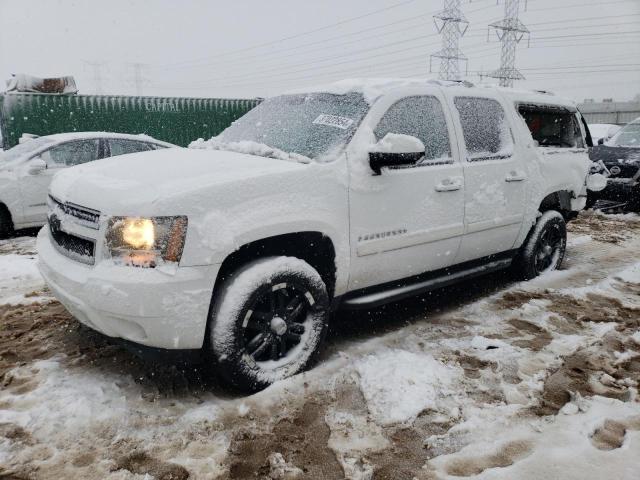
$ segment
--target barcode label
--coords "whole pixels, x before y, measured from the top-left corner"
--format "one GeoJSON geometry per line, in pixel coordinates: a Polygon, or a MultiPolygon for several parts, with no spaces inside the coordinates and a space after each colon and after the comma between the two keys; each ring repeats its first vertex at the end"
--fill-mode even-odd
{"type": "Polygon", "coordinates": [[[338,116],[325,114],[320,114],[313,122],[313,124],[329,126],[345,130],[349,128],[353,124],[353,120],[345,117],[338,116]]]}

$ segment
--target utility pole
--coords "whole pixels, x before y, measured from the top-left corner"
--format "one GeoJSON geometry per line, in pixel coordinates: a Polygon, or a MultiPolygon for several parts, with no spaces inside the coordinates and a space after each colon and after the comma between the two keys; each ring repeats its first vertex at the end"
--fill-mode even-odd
{"type": "Polygon", "coordinates": [[[500,68],[488,74],[488,76],[500,79],[499,86],[512,87],[515,80],[522,80],[525,78],[522,74],[515,66],[516,48],[518,44],[525,36],[529,37],[530,33],[528,29],[518,18],[519,14],[520,0],[505,0],[505,15],[503,19],[489,25],[488,35],[492,28],[495,30],[498,38],[502,42],[500,68]]]}
{"type": "Polygon", "coordinates": [[[134,66],[134,79],[136,94],[138,96],[143,96],[143,84],[144,80],[143,73],[143,63],[134,63],[133,68],[134,66]]]}
{"type": "Polygon", "coordinates": [[[438,32],[442,35],[442,49],[430,56],[430,71],[432,71],[432,63],[434,57],[440,60],[439,78],[443,80],[460,80],[460,61],[467,61],[467,57],[459,50],[459,42],[461,38],[467,31],[469,23],[461,10],[461,0],[444,0],[444,9],[440,12],[434,15],[434,23],[438,32]]]}
{"type": "Polygon", "coordinates": [[[103,62],[92,62],[84,60],[83,63],[92,68],[93,72],[94,92],[97,96],[103,94],[102,75],[102,68],[106,64],[103,62]]]}

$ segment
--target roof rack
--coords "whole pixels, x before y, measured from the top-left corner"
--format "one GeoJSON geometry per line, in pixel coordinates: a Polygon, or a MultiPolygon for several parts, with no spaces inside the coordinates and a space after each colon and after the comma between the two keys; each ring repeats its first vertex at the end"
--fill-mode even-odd
{"type": "Polygon", "coordinates": [[[550,91],[544,90],[534,89],[533,91],[537,93],[548,95],[550,95],[554,96],[555,94],[555,93],[550,91]]]}

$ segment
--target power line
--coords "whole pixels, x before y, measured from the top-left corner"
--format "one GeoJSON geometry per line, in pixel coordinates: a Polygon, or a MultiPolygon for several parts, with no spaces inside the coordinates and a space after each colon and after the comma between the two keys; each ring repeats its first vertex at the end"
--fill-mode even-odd
{"type": "MultiPolygon", "coordinates": [[[[404,18],[396,21],[359,30],[354,32],[350,32],[308,43],[276,50],[274,51],[238,57],[231,59],[231,62],[244,61],[256,58],[262,59],[279,53],[292,51],[293,50],[298,50],[307,46],[322,45],[324,48],[328,42],[339,39],[353,36],[371,31],[380,31],[380,29],[421,18],[431,17],[436,11],[424,13],[404,18]]],[[[200,68],[217,64],[208,60],[236,52],[230,52],[197,60],[181,62],[179,64],[186,63],[205,62],[200,65],[194,65],[187,68],[200,68]]],[[[159,69],[171,69],[173,65],[179,65],[177,64],[166,64],[153,67],[159,69]]],[[[377,38],[382,35],[375,35],[377,36],[368,37],[348,43],[354,43],[372,38],[377,38]]],[[[468,13],[478,12],[488,7],[481,7],[470,11],[468,13]]],[[[333,46],[336,47],[341,47],[345,44],[341,43],[333,46]]],[[[416,28],[423,25],[417,25],[409,28],[416,28]]],[[[406,30],[396,30],[393,32],[401,32],[406,30]]],[[[438,34],[432,34],[429,36],[435,36],[438,34]]],[[[482,2],[487,0],[478,0],[482,2]]]]}
{"type": "Polygon", "coordinates": [[[591,6],[603,6],[622,3],[636,2],[638,0],[614,0],[614,1],[590,3],[583,3],[557,6],[553,7],[548,7],[528,9],[529,12],[542,11],[549,11],[570,8],[579,8],[591,6]]]}
{"type": "MultiPolygon", "coordinates": [[[[357,16],[346,19],[311,30],[288,36],[278,39],[247,47],[210,56],[204,58],[208,59],[240,53],[276,44],[322,31],[349,23],[400,7],[413,3],[418,0],[407,0],[357,16]]],[[[186,63],[191,63],[198,60],[193,60],[191,61],[179,62],[172,65],[183,65],[186,63]]]]}
{"type": "MultiPolygon", "coordinates": [[[[240,78],[246,75],[254,75],[257,73],[267,73],[273,71],[277,71],[283,68],[289,68],[320,63],[338,58],[343,58],[353,56],[357,54],[373,50],[411,42],[417,40],[424,40],[435,36],[435,34],[427,34],[419,36],[374,46],[369,48],[352,51],[347,52],[338,56],[334,55],[317,59],[312,62],[281,64],[274,64],[270,61],[269,68],[255,70],[255,63],[239,60],[235,61],[236,65],[231,65],[225,64],[224,69],[228,74],[235,69],[244,67],[248,67],[252,70],[245,72],[239,72],[232,75],[228,75],[213,77],[209,77],[209,81],[222,78],[240,78]]],[[[310,52],[299,52],[299,53],[282,56],[277,60],[283,60],[305,54],[310,52]]],[[[364,40],[378,38],[379,36],[367,37],[357,41],[348,43],[358,43],[364,40]]],[[[567,30],[573,28],[580,28],[582,31],[587,26],[577,27],[572,27],[568,26],[562,30],[567,30]]],[[[557,27],[550,29],[542,29],[536,31],[556,31],[557,27]]],[[[617,26],[620,24],[603,24],[599,27],[610,26],[617,26]]],[[[467,37],[484,37],[484,34],[470,35],[467,37]]],[[[532,41],[535,43],[540,39],[546,37],[534,37],[532,41]]],[[[432,45],[428,43],[425,47],[432,45]]],[[[337,45],[334,47],[339,47],[342,45],[337,45]]]]}
{"type": "MultiPolygon", "coordinates": [[[[369,55],[356,59],[349,59],[336,62],[332,62],[326,65],[320,66],[317,64],[340,58],[347,58],[357,54],[373,51],[377,51],[382,48],[408,43],[418,40],[428,38],[428,36],[420,36],[375,47],[356,51],[337,56],[326,57],[312,61],[289,65],[286,72],[281,65],[261,70],[255,70],[251,72],[251,76],[260,75],[261,80],[268,78],[286,76],[297,73],[302,73],[308,71],[318,72],[323,68],[359,62],[370,59],[382,57],[395,54],[401,54],[409,50],[422,49],[434,44],[420,44],[402,48],[397,50],[369,55]],[[308,68],[292,68],[293,67],[310,67],[308,68]]],[[[237,79],[241,80],[247,76],[245,74],[230,75],[200,79],[211,86],[219,86],[215,81],[231,81],[237,79]]],[[[544,37],[539,37],[533,40],[536,42],[547,39],[569,38],[578,37],[584,37],[585,34],[567,35],[544,37]]],[[[613,35],[633,33],[640,33],[640,32],[611,32],[603,35],[613,35]]],[[[599,35],[603,34],[586,34],[586,36],[599,35]]]]}

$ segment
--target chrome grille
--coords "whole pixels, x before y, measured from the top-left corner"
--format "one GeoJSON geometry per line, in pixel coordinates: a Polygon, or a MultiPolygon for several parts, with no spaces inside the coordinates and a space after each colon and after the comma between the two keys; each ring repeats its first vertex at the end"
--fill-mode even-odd
{"type": "Polygon", "coordinates": [[[99,223],[100,213],[99,211],[80,206],[72,203],[64,203],[57,200],[53,196],[49,195],[49,207],[51,211],[57,208],[62,212],[67,215],[74,217],[76,223],[96,230],[99,230],[99,223]]]}
{"type": "Polygon", "coordinates": [[[49,195],[48,200],[49,207],[48,224],[52,244],[58,252],[76,261],[90,265],[95,264],[95,252],[96,244],[95,235],[90,231],[99,229],[100,212],[95,210],[69,203],[64,203],[49,195]],[[74,224],[85,228],[70,228],[74,224]],[[84,229],[88,229],[85,234],[82,233],[84,229]]]}
{"type": "Polygon", "coordinates": [[[50,214],[48,218],[49,229],[53,245],[59,252],[68,257],[79,262],[91,265],[95,264],[95,241],[91,239],[81,237],[65,232],[61,229],[61,223],[58,217],[54,214],[50,214]]]}

